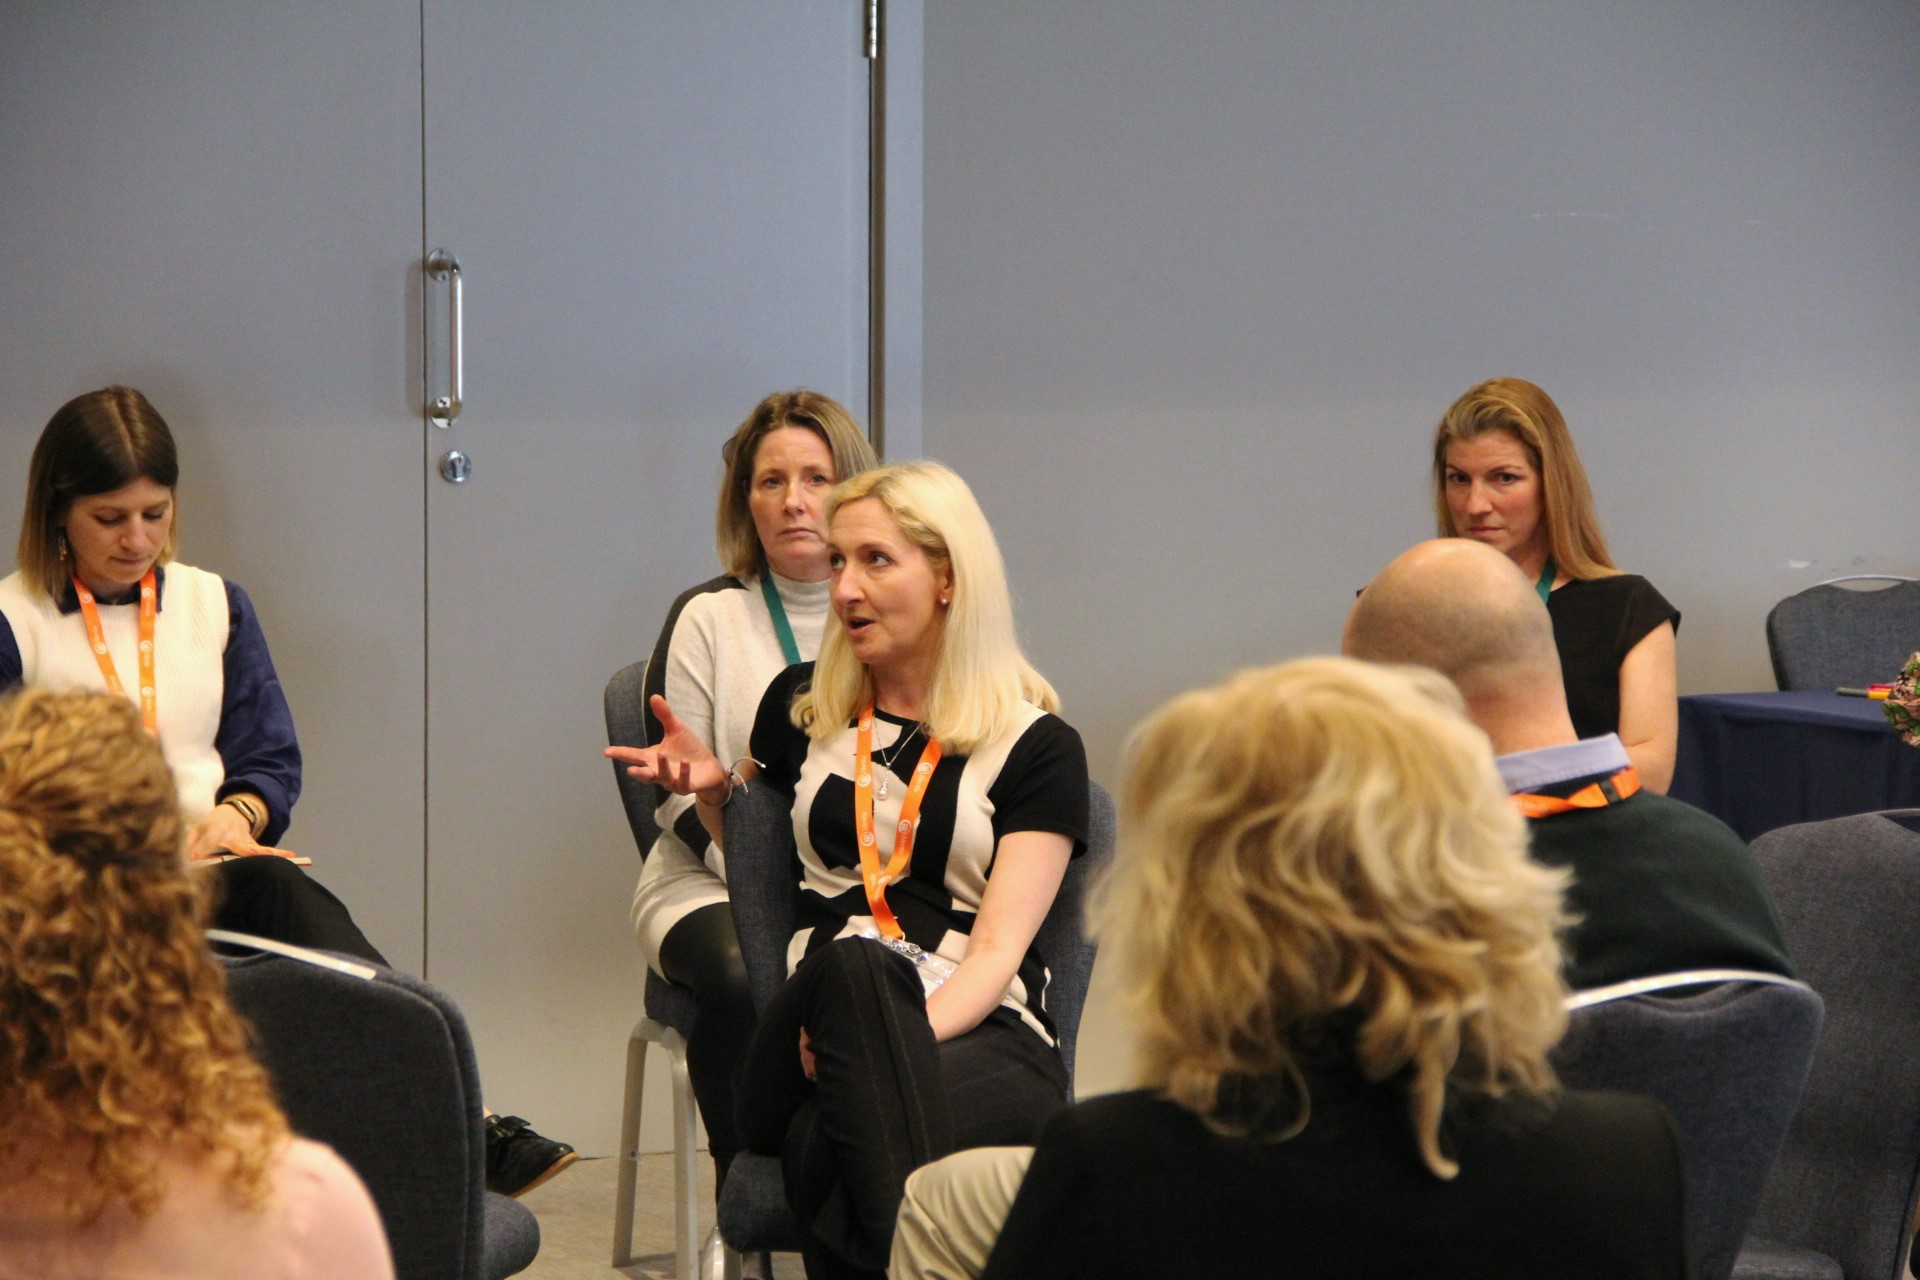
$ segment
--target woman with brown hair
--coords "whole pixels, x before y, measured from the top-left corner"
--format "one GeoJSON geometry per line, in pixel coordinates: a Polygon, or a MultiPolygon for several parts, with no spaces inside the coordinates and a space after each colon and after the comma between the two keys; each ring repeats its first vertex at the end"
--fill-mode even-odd
{"type": "MultiPolygon", "coordinates": [[[[15,573],[0,583],[0,688],[18,683],[130,689],[178,780],[189,857],[268,852],[290,821],[300,790],[300,744],[251,601],[238,585],[172,560],[179,540],[180,461],[167,423],[139,390],[115,386],[75,396],[53,414],[33,449],[15,573]]],[[[379,960],[356,932],[320,944],[379,960]]]]}
{"type": "Polygon", "coordinates": [[[1470,537],[1505,553],[1537,586],[1552,618],[1573,725],[1582,739],[1617,732],[1645,787],[1664,794],[1670,782],[1676,753],[1678,721],[1675,643],[1680,614],[1646,579],[1617,569],[1600,529],[1588,480],[1560,410],[1543,389],[1522,379],[1500,378],[1481,383],[1462,395],[1443,416],[1432,443],[1434,502],[1441,537],[1470,537]]]}
{"type": "Polygon", "coordinates": [[[291,1136],[263,1071],[248,1052],[244,1027],[225,1001],[225,977],[203,941],[208,885],[183,862],[184,829],[172,775],[132,702],[109,694],[25,690],[0,706],[0,1028],[0,1277],[308,1278],[377,1279],[394,1274],[376,1210],[356,1176],[329,1148],[291,1136]]]}
{"type": "Polygon", "coordinates": [[[14,574],[0,580],[0,690],[15,685],[98,688],[133,698],[173,772],[187,830],[186,855],[220,884],[221,926],[386,962],[335,897],[274,846],[286,830],[301,787],[301,757],[292,717],[251,599],[241,586],[177,561],[179,460],[169,425],[139,390],[117,385],[77,396],[53,414],[33,451],[14,574]],[[241,855],[223,864],[209,861],[222,854],[241,855]]]}
{"type": "MultiPolygon", "coordinates": [[[[216,926],[325,950],[343,952],[388,965],[340,900],[275,845],[287,829],[301,787],[302,760],[289,708],[251,600],[238,584],[173,559],[178,539],[179,460],[170,427],[144,395],[132,387],[112,386],[75,397],[53,413],[32,455],[15,572],[0,580],[0,691],[16,685],[98,689],[131,698],[171,769],[186,830],[185,853],[197,873],[213,882],[216,926]]],[[[539,1135],[522,1119],[487,1114],[487,1186],[513,1196],[530,1189],[577,1159],[571,1147],[539,1135]]]]}

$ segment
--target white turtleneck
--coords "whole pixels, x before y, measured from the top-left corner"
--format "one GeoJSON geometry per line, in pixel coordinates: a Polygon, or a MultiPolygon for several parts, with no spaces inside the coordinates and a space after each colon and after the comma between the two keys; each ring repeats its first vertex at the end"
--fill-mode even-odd
{"type": "MultiPolygon", "coordinates": [[[[691,589],[675,602],[652,658],[648,690],[662,690],[674,714],[729,764],[746,755],[758,705],[769,683],[788,665],[757,576],[743,582],[722,577],[691,589]]],[[[662,833],[649,857],[634,903],[635,925],[643,940],[663,938],[671,924],[704,901],[724,901],[724,860],[701,828],[690,797],[667,795],[655,811],[662,833]],[[686,871],[690,860],[701,860],[716,878],[706,891],[693,893],[693,886],[656,883],[674,868],[686,871]]],[[[830,612],[829,581],[802,583],[773,574],[772,580],[785,610],[802,662],[815,659],[830,612]]]]}

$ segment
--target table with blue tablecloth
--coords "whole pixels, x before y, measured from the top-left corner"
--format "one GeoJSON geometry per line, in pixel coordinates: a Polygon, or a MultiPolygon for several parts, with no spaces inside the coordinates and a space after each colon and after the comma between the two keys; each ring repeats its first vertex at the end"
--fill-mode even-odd
{"type": "Polygon", "coordinates": [[[1670,794],[1715,814],[1748,840],[1779,826],[1883,809],[1920,807],[1920,750],[1906,744],[1886,723],[1883,702],[1820,691],[1695,695],[1681,698],[1676,766],[1670,794]]]}

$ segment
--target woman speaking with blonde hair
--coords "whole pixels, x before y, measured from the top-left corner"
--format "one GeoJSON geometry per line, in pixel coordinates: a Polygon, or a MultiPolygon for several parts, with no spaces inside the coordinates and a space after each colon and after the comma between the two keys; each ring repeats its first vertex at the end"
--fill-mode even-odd
{"type": "Polygon", "coordinates": [[[791,801],[800,872],[789,981],[763,1015],[743,1066],[738,1115],[748,1148],[784,1157],[790,1198],[807,1233],[808,1276],[876,1276],[884,1272],[902,1185],[912,1168],[962,1147],[1027,1142],[1066,1100],[1067,1080],[1045,1009],[1046,968],[1030,946],[1088,829],[1088,778],[1081,740],[1055,713],[1056,694],[1020,653],[1002,559],[985,518],[963,480],[937,463],[884,466],[839,484],[828,501],[832,611],[817,663],[790,668],[767,689],[750,739],[753,759],[731,772],[655,703],[668,735],[659,748],[620,753],[641,777],[693,795],[714,814],[738,785],[771,786],[791,801]]]}
{"type": "Polygon", "coordinates": [[[1674,769],[1678,730],[1676,642],[1680,613],[1644,578],[1616,568],[1601,531],[1587,477],[1559,408],[1541,387],[1518,378],[1496,378],[1473,387],[1450,406],[1436,430],[1432,453],[1434,501],[1441,537],[1470,537],[1506,554],[1536,584],[1553,622],[1571,718],[1581,739],[1617,733],[1647,788],[1665,794],[1674,769]]]}
{"type": "MultiPolygon", "coordinates": [[[[1094,914],[1098,935],[1125,959],[1123,982],[1137,1019],[1142,1090],[1082,1102],[1047,1125],[985,1267],[986,1276],[1450,1277],[1680,1277],[1684,1272],[1680,1158],[1674,1126],[1654,1102],[1622,1096],[1557,1091],[1546,1054],[1565,1028],[1558,940],[1565,874],[1529,862],[1523,821],[1511,806],[1484,736],[1465,720],[1459,695],[1436,673],[1325,657],[1242,673],[1222,685],[1176,698],[1137,731],[1123,804],[1121,852],[1094,914]]],[[[903,1216],[902,1245],[929,1234],[906,1221],[939,1203],[944,1164],[916,1175],[903,1216]]],[[[894,1278],[953,1274],[895,1254],[894,1278]]]]}
{"type": "Polygon", "coordinates": [[[185,829],[168,767],[133,703],[115,695],[33,689],[0,703],[0,1107],[0,1277],[51,1280],[108,1277],[376,1280],[394,1275],[375,1206],[353,1172],[327,1147],[292,1137],[263,1070],[248,1053],[244,1026],[226,1003],[224,976],[202,938],[208,882],[191,874],[184,861],[185,829]]]}

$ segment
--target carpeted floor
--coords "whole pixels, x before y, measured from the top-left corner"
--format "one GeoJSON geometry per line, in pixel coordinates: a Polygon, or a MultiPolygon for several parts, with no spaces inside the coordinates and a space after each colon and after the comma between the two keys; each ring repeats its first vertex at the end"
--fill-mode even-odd
{"type": "MultiPolygon", "coordinates": [[[[539,1219],[542,1241],[538,1258],[522,1276],[529,1280],[664,1280],[674,1276],[673,1180],[670,1154],[645,1155],[640,1161],[638,1204],[634,1236],[635,1264],[618,1270],[610,1265],[617,1162],[612,1158],[585,1159],[523,1199],[539,1219]]],[[[711,1166],[702,1158],[702,1234],[712,1226],[711,1166]]],[[[776,1280],[801,1280],[803,1273],[798,1255],[775,1255],[776,1280]]]]}

